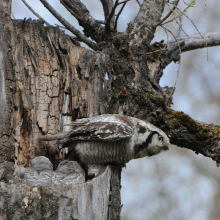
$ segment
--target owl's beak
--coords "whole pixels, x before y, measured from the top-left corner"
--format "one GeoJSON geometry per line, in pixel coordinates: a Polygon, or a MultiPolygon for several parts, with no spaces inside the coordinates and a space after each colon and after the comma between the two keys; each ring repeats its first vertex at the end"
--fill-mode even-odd
{"type": "Polygon", "coordinates": [[[169,150],[170,143],[165,143],[167,144],[164,144],[162,148],[164,151],[169,150]]]}
{"type": "Polygon", "coordinates": [[[169,150],[169,147],[167,146],[163,146],[162,148],[164,151],[169,150]]]}

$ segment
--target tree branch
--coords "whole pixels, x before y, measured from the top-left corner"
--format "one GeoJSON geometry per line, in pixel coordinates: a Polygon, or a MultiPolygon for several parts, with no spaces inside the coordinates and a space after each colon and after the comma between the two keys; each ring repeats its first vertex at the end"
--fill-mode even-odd
{"type": "MultiPolygon", "coordinates": [[[[102,4],[104,12],[105,18],[105,23],[106,23],[109,16],[114,6],[114,1],[112,0],[100,0],[102,4]]],[[[115,20],[114,16],[113,16],[110,21],[110,28],[113,29],[114,29],[114,26],[115,20]]]]}
{"type": "Polygon", "coordinates": [[[45,0],[40,0],[42,3],[54,16],[58,20],[70,31],[80,39],[78,40],[80,40],[85,43],[90,47],[95,50],[98,50],[98,48],[97,44],[88,39],[88,38],[75,28],[67,21],[57,12],[56,12],[50,4],[45,0]]]}
{"type": "MultiPolygon", "coordinates": [[[[207,47],[217,46],[220,45],[220,32],[210,32],[202,34],[203,38],[202,38],[200,34],[196,34],[186,37],[178,38],[177,40],[180,42],[184,41],[185,42],[184,46],[181,47],[181,51],[184,52],[192,50],[199,49],[207,47]]],[[[177,46],[177,42],[173,40],[171,41],[169,41],[169,46],[168,50],[172,50],[173,48],[177,46]]],[[[174,52],[178,54],[180,52],[177,50],[174,52]]]]}
{"type": "Polygon", "coordinates": [[[105,18],[105,22],[107,19],[107,18],[109,15],[114,5],[114,4],[113,0],[100,0],[102,4],[104,12],[105,18]]]}
{"type": "Polygon", "coordinates": [[[141,2],[140,4],[139,0],[136,0],[136,2],[137,2],[139,6],[141,6],[141,2]]]}
{"type": "Polygon", "coordinates": [[[110,14],[109,15],[106,20],[106,29],[107,31],[111,31],[111,22],[113,17],[114,19],[115,11],[115,10],[118,5],[118,1],[120,0],[116,0],[116,1],[112,9],[110,14]]]}
{"type": "Polygon", "coordinates": [[[144,0],[137,15],[134,20],[133,23],[130,23],[127,32],[131,37],[135,34],[135,41],[141,43],[145,40],[147,45],[153,39],[155,30],[155,24],[159,22],[165,6],[165,4],[163,0],[155,1],[144,0]]]}
{"type": "Polygon", "coordinates": [[[117,25],[118,19],[124,8],[128,1],[129,1],[131,0],[127,0],[120,3],[123,3],[123,5],[117,15],[114,28],[115,28],[116,31],[117,29],[117,25]]]}
{"type": "Polygon", "coordinates": [[[96,42],[100,42],[102,39],[102,34],[104,31],[104,27],[97,22],[91,15],[85,5],[78,0],[60,0],[61,4],[77,19],[79,23],[84,29],[83,31],[87,37],[92,37],[90,38],[96,41],[96,42]]]}
{"type": "MultiPolygon", "coordinates": [[[[188,115],[183,112],[174,111],[169,108],[164,116],[164,125],[167,129],[167,134],[169,135],[171,143],[181,147],[187,148],[192,150],[203,155],[211,158],[218,163],[220,163],[220,127],[212,124],[207,124],[197,121],[193,119],[188,115]]],[[[162,129],[166,131],[165,127],[162,129]]]]}
{"type": "Polygon", "coordinates": [[[37,17],[42,20],[43,20],[44,23],[48,26],[50,26],[50,24],[37,13],[29,6],[31,5],[27,5],[29,4],[24,0],[22,0],[22,1],[31,12],[37,17]]]}
{"type": "Polygon", "coordinates": [[[155,24],[155,27],[161,24],[173,13],[177,6],[179,2],[179,0],[177,0],[175,4],[174,5],[174,6],[166,16],[160,21],[155,24]]]}

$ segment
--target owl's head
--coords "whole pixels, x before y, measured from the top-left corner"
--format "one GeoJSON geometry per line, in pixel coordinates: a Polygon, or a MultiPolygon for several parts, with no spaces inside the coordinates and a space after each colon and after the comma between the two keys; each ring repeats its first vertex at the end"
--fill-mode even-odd
{"type": "Polygon", "coordinates": [[[135,154],[135,158],[141,158],[147,156],[152,156],[158,154],[163,151],[169,150],[170,141],[166,134],[161,130],[157,128],[154,130],[152,130],[148,133],[147,131],[145,134],[141,134],[141,138],[140,138],[142,141],[138,143],[135,144],[134,149],[135,154]]]}

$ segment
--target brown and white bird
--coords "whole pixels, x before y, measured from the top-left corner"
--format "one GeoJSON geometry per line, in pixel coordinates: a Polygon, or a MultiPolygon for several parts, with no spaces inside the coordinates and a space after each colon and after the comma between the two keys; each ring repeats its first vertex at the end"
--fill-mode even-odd
{"type": "Polygon", "coordinates": [[[146,121],[131,117],[114,114],[112,115],[106,114],[95,117],[79,119],[71,123],[72,130],[64,136],[66,144],[64,145],[75,148],[82,162],[88,165],[88,175],[96,175],[108,164],[124,164],[133,159],[141,158],[147,156],[151,156],[167,150],[170,144],[169,139],[163,131],[146,121]]]}

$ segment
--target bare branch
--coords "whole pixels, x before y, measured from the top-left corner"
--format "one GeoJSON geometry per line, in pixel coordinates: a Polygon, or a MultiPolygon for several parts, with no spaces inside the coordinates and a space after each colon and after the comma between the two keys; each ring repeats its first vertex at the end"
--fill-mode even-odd
{"type": "MultiPolygon", "coordinates": [[[[178,31],[176,35],[176,38],[179,38],[180,36],[180,34],[182,30],[182,17],[180,15],[179,19],[180,23],[179,22],[179,27],[178,31]]],[[[187,34],[187,36],[188,36],[188,35],[187,34]]]]}
{"type": "Polygon", "coordinates": [[[26,6],[35,16],[44,21],[44,23],[48,26],[50,26],[50,24],[37,13],[32,9],[30,5],[28,5],[28,3],[24,0],[21,1],[26,5],[26,6]]]}
{"type": "Polygon", "coordinates": [[[14,12],[11,12],[13,20],[14,18],[15,20],[15,17],[13,13],[14,12]]]}
{"type": "Polygon", "coordinates": [[[118,5],[124,4],[128,2],[129,1],[131,0],[124,0],[126,1],[119,2],[118,5]]]}
{"type": "Polygon", "coordinates": [[[54,16],[58,20],[70,31],[80,39],[78,40],[80,40],[85,43],[90,47],[95,50],[98,50],[98,48],[97,44],[93,42],[90,40],[78,30],[75,28],[67,21],[57,12],[56,12],[50,4],[45,0],[40,0],[42,3],[54,16]]]}
{"type": "Polygon", "coordinates": [[[66,27],[59,25],[56,24],[54,25],[60,28],[67,29],[66,27]]]}
{"type": "Polygon", "coordinates": [[[113,6],[113,1],[111,0],[111,2],[108,0],[100,0],[102,4],[104,12],[105,17],[105,21],[109,15],[110,11],[113,6]]]}
{"type": "Polygon", "coordinates": [[[136,1],[141,8],[141,4],[139,0],[136,0],[136,1]]]}
{"type": "Polygon", "coordinates": [[[163,11],[165,6],[165,4],[163,0],[153,1],[144,0],[137,15],[132,23],[129,24],[128,32],[129,36],[134,34],[138,36],[135,39],[135,41],[139,41],[140,44],[144,41],[142,40],[150,41],[152,40],[154,32],[155,32],[155,24],[159,22],[163,11]]]}
{"type": "MultiPolygon", "coordinates": [[[[175,16],[174,10],[170,8],[170,6],[171,5],[167,4],[171,11],[173,12],[174,16],[174,18],[170,21],[175,20],[176,22],[179,26],[179,30],[181,31],[182,30],[184,34],[188,37],[187,33],[186,33],[182,27],[182,24],[177,21],[177,19],[178,17],[181,23],[182,19],[182,16],[181,18],[180,14],[177,16],[175,16]]],[[[164,24],[166,24],[164,23],[162,24],[160,25],[162,26],[164,24]]],[[[167,23],[169,22],[165,22],[167,23]]]]}
{"type": "Polygon", "coordinates": [[[118,6],[118,1],[120,0],[116,0],[116,1],[113,8],[112,8],[111,12],[107,18],[106,21],[106,27],[107,31],[110,31],[111,29],[111,24],[110,26],[111,22],[113,16],[114,17],[116,7],[118,6]]]}
{"type": "Polygon", "coordinates": [[[177,0],[174,5],[174,6],[170,11],[162,20],[155,24],[155,27],[163,23],[173,12],[176,8],[179,2],[179,0],[177,0]]]}
{"type": "Polygon", "coordinates": [[[178,45],[180,57],[179,55],[179,66],[177,71],[177,75],[173,88],[172,92],[171,90],[170,98],[172,98],[172,94],[174,93],[178,78],[179,78],[179,74],[181,66],[181,50],[180,41],[179,43],[177,39],[171,31],[165,28],[166,30],[167,31],[174,37],[175,41],[178,45]]]}
{"type": "MultiPolygon", "coordinates": [[[[176,39],[180,42],[180,41],[184,41],[185,43],[186,44],[182,47],[181,48],[182,52],[184,52],[192,50],[199,49],[207,47],[218,46],[220,45],[220,32],[208,32],[210,33],[206,33],[202,34],[203,38],[202,38],[200,34],[195,34],[188,37],[190,38],[184,37],[176,39]]],[[[173,40],[169,42],[169,50],[170,50],[178,44],[173,40]]],[[[178,54],[178,51],[177,52],[178,54]]]]}
{"type": "Polygon", "coordinates": [[[104,27],[92,17],[85,5],[78,0],[60,0],[61,4],[77,19],[81,27],[82,26],[84,28],[84,32],[87,37],[90,37],[97,42],[100,42],[102,39],[102,32],[104,32],[104,27]]]}
{"type": "MultiPolygon", "coordinates": [[[[118,19],[124,8],[128,1],[131,1],[129,0],[125,0],[127,1],[123,1],[123,5],[117,15],[115,23],[115,29],[117,29],[117,23],[118,19]]],[[[122,3],[122,2],[121,1],[121,3],[122,3]]],[[[119,2],[119,4],[120,4],[120,3],[119,2]]]]}
{"type": "Polygon", "coordinates": [[[196,29],[198,33],[199,33],[202,38],[204,37],[202,35],[195,24],[192,19],[189,18],[184,11],[181,11],[178,7],[177,10],[181,12],[185,17],[187,17],[196,29]]]}

